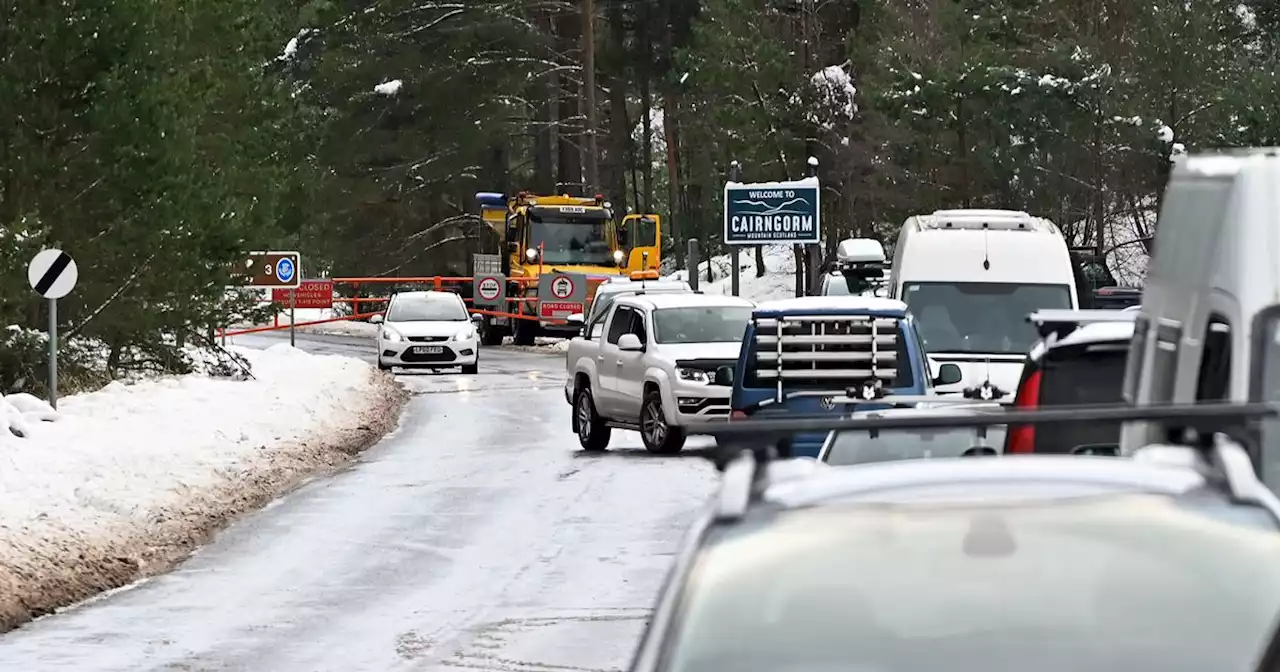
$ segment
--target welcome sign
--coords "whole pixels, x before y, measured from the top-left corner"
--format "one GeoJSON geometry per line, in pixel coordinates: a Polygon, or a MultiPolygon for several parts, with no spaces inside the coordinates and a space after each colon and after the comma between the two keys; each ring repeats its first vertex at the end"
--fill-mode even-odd
{"type": "Polygon", "coordinates": [[[817,244],[820,240],[820,185],[816,177],[790,182],[752,183],[748,184],[731,182],[726,183],[724,197],[724,242],[730,245],[788,244],[817,244]]]}

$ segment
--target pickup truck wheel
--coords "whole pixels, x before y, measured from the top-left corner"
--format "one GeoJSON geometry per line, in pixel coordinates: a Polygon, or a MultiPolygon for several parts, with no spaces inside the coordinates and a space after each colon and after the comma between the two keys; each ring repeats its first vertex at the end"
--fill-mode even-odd
{"type": "Polygon", "coordinates": [[[584,450],[592,452],[604,451],[608,446],[611,436],[611,429],[599,415],[596,411],[590,390],[586,388],[579,388],[576,393],[574,408],[576,428],[580,444],[584,450]]]}
{"type": "Polygon", "coordinates": [[[684,430],[680,427],[673,427],[667,424],[663,410],[660,393],[652,391],[646,395],[641,409],[640,420],[642,441],[649,452],[655,454],[675,454],[682,450],[686,437],[684,430]]]}

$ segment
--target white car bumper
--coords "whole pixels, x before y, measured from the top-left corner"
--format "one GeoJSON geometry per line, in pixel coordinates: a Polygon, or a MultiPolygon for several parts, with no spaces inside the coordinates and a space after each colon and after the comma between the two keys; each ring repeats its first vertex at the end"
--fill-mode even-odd
{"type": "Polygon", "coordinates": [[[674,426],[684,426],[692,423],[727,420],[730,414],[730,399],[732,391],[732,386],[704,384],[684,384],[680,383],[663,390],[663,407],[667,422],[674,426]]]}
{"type": "Polygon", "coordinates": [[[478,362],[479,345],[477,339],[430,341],[392,341],[380,338],[378,342],[379,361],[385,366],[440,368],[472,365],[478,362]]]}

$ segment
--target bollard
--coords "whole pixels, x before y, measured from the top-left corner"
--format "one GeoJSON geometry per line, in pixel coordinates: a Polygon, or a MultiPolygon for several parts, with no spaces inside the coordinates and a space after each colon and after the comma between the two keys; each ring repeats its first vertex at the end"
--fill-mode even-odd
{"type": "Polygon", "coordinates": [[[695,237],[688,240],[687,256],[686,260],[688,281],[691,288],[696,292],[699,288],[699,275],[698,270],[700,262],[699,257],[699,242],[695,237]]]}

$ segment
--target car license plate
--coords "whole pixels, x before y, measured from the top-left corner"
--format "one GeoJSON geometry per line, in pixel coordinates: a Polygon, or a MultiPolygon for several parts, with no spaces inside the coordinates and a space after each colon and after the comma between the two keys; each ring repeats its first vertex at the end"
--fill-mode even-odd
{"type": "Polygon", "coordinates": [[[443,354],[443,346],[413,346],[411,350],[413,354],[443,354]]]}

